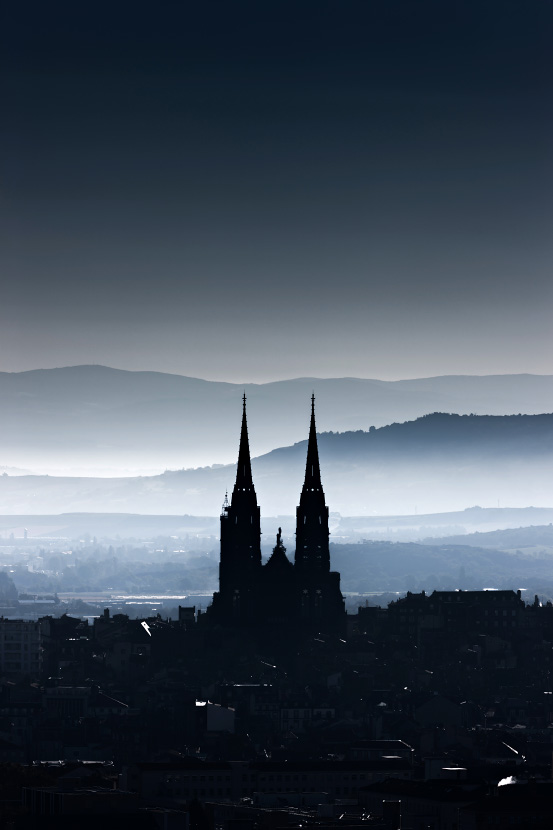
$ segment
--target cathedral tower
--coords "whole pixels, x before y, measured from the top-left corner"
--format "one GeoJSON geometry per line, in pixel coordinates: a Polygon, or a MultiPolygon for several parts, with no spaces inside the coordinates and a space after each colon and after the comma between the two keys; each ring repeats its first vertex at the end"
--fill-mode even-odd
{"type": "Polygon", "coordinates": [[[330,571],[329,534],[329,515],[321,480],[315,421],[315,398],[312,394],[311,405],[311,416],[306,465],[305,478],[296,513],[296,547],[294,568],[295,572],[299,617],[305,627],[329,631],[340,631],[345,624],[344,602],[340,589],[340,573],[330,571]]]}
{"type": "Polygon", "coordinates": [[[261,636],[281,636],[316,631],[338,634],[345,626],[344,602],[340,590],[340,574],[330,571],[328,511],[321,482],[314,410],[314,395],[311,402],[311,416],[305,478],[296,515],[296,548],[294,565],[288,560],[279,527],[276,546],[266,566],[261,565],[260,512],[253,483],[246,417],[246,399],[244,394],[242,423],[236,479],[230,503],[226,496],[221,515],[221,538],[218,592],[214,594],[212,604],[207,610],[206,621],[222,626],[233,624],[246,627],[261,636]]]}
{"type": "Polygon", "coordinates": [[[295,567],[298,575],[310,578],[328,573],[330,569],[328,513],[321,481],[315,421],[315,398],[312,394],[311,405],[311,417],[304,484],[301,493],[299,506],[296,511],[296,542],[295,567]]]}
{"type": "Polygon", "coordinates": [[[219,595],[214,604],[224,617],[244,621],[250,619],[254,612],[255,596],[261,568],[260,529],[260,512],[253,483],[246,417],[246,397],[244,393],[243,400],[243,411],[236,479],[230,503],[226,497],[221,516],[221,532],[219,578],[219,595]]]}

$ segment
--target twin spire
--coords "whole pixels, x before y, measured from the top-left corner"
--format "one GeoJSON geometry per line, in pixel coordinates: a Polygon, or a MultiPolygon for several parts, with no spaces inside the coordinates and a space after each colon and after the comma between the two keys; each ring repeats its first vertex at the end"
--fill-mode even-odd
{"type": "MultiPolygon", "coordinates": [[[[305,476],[302,492],[309,491],[318,491],[322,493],[322,489],[315,420],[315,397],[312,393],[311,402],[311,415],[305,476]]],[[[244,392],[243,399],[243,412],[239,450],[236,480],[233,492],[242,491],[254,491],[253,483],[246,414],[246,396],[244,392]]]]}

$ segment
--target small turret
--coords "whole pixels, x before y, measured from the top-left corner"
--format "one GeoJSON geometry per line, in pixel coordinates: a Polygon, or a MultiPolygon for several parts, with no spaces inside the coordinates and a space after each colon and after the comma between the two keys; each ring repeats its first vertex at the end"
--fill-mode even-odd
{"type": "Polygon", "coordinates": [[[273,578],[277,573],[289,580],[293,575],[293,566],[286,555],[286,549],[282,542],[282,530],[279,526],[276,540],[276,544],[270,557],[265,566],[266,572],[273,578]]]}

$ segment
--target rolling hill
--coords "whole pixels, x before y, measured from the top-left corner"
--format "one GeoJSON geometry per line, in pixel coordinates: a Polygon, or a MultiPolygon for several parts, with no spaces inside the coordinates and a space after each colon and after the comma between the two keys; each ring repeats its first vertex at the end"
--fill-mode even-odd
{"type": "Polygon", "coordinates": [[[415,419],[434,411],[479,415],[535,414],[553,411],[553,375],[450,376],[390,382],[351,378],[328,379],[302,378],[263,384],[237,385],[153,372],[131,372],[99,366],[80,366],[16,373],[0,373],[0,468],[9,467],[50,474],[111,476],[160,473],[165,470],[234,462],[239,429],[242,392],[247,392],[251,453],[258,456],[307,437],[310,394],[314,391],[317,398],[317,424],[320,431],[352,432],[415,419]]]}
{"type": "MultiPolygon", "coordinates": [[[[553,459],[553,415],[487,416],[463,416],[435,413],[404,424],[395,424],[366,432],[320,434],[319,445],[324,486],[330,509],[347,516],[437,512],[463,509],[476,503],[486,508],[499,504],[512,507],[548,506],[552,500],[550,469],[553,459]]],[[[168,471],[161,475],[117,478],[33,476],[0,476],[0,514],[91,512],[183,514],[217,516],[225,490],[232,490],[235,474],[234,464],[190,470],[168,471]]],[[[263,515],[293,514],[302,484],[306,453],[306,441],[291,445],[253,459],[254,480],[263,515]]]]}

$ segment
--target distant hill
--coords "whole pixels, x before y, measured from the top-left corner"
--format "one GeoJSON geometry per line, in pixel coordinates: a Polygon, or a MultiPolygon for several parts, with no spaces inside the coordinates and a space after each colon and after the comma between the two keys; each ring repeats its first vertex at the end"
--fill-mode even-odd
{"type": "Polygon", "coordinates": [[[545,543],[548,533],[539,534],[540,528],[551,530],[551,526],[544,524],[553,522],[553,507],[499,508],[483,508],[476,506],[456,512],[444,512],[431,514],[367,516],[335,516],[331,532],[331,539],[338,543],[358,543],[366,540],[379,541],[414,542],[429,545],[467,545],[485,548],[512,549],[535,546],[539,544],[549,545],[553,553],[553,541],[545,543]],[[516,538],[522,541],[511,542],[516,538]]]}
{"type": "Polygon", "coordinates": [[[153,372],[131,372],[99,366],[78,366],[18,373],[0,373],[0,465],[58,474],[83,475],[130,475],[233,462],[237,447],[243,391],[248,397],[249,427],[252,453],[258,456],[275,448],[292,444],[307,436],[310,394],[314,391],[317,398],[317,424],[320,431],[356,431],[411,420],[434,411],[485,415],[553,412],[553,375],[449,376],[392,382],[351,378],[327,379],[303,378],[264,384],[230,384],[153,372]]]}
{"type": "Polygon", "coordinates": [[[553,589],[552,555],[545,555],[532,558],[516,553],[511,554],[498,550],[488,550],[471,546],[438,544],[432,545],[409,543],[374,542],[354,545],[331,545],[331,565],[342,573],[342,590],[352,592],[424,590],[485,589],[529,589],[525,599],[531,599],[534,593],[543,591],[549,595],[553,589]]]}
{"type": "Polygon", "coordinates": [[[460,544],[479,547],[479,548],[508,550],[515,549],[531,549],[549,551],[553,551],[553,523],[546,525],[512,528],[506,528],[484,532],[476,532],[464,535],[445,536],[439,539],[424,539],[425,544],[455,545],[460,544]]]}
{"type": "MultiPolygon", "coordinates": [[[[541,544],[553,546],[553,508],[484,508],[472,507],[459,512],[400,516],[341,516],[333,511],[330,515],[331,541],[339,543],[358,542],[368,539],[374,540],[413,541],[441,545],[457,544],[499,548],[513,548],[541,544]]],[[[74,540],[95,538],[108,544],[122,540],[140,540],[166,537],[211,540],[217,552],[220,529],[218,512],[209,516],[158,514],[154,515],[130,513],[88,513],[0,515],[0,546],[10,546],[12,541],[20,548],[36,546],[37,540],[48,542],[58,539],[74,540]]],[[[286,547],[289,552],[294,550],[295,515],[273,516],[262,514],[262,537],[265,554],[269,555],[272,550],[276,528],[281,525],[286,547]]]]}
{"type": "MultiPolygon", "coordinates": [[[[319,441],[323,481],[330,509],[349,516],[436,512],[462,509],[470,505],[523,507],[550,505],[553,500],[550,471],[553,459],[553,415],[519,416],[461,416],[436,413],[402,424],[395,424],[368,432],[320,434],[319,441]]],[[[0,476],[0,514],[83,512],[183,513],[208,516],[217,516],[225,490],[233,488],[235,465],[168,472],[158,476],[111,479],[34,476],[0,476]]],[[[254,479],[263,515],[292,514],[299,497],[305,464],[306,442],[273,451],[253,460],[254,479]]]]}
{"type": "MultiPolygon", "coordinates": [[[[377,592],[393,592],[468,589],[522,589],[524,598],[531,602],[535,593],[548,597],[553,595],[552,554],[532,556],[460,545],[377,542],[366,542],[357,544],[330,544],[331,568],[340,571],[342,591],[347,594],[369,594],[377,592]]],[[[64,558],[55,549],[41,552],[45,570],[29,570],[25,561],[11,563],[10,572],[18,590],[32,592],[121,592],[170,594],[197,591],[210,595],[217,587],[218,552],[216,544],[200,553],[189,540],[176,550],[166,549],[155,552],[122,547],[117,552],[90,542],[86,547],[74,550],[72,556],[64,558]]],[[[292,560],[294,551],[291,544],[287,554],[292,560]]]]}
{"type": "MultiPolygon", "coordinates": [[[[550,471],[553,460],[553,415],[523,416],[461,416],[436,413],[402,424],[395,424],[368,432],[319,435],[319,443],[324,485],[329,506],[345,515],[358,515],[439,512],[462,509],[475,504],[483,506],[547,506],[553,503],[553,490],[550,483],[550,471]]],[[[305,461],[306,441],[290,447],[278,449],[254,461],[256,484],[260,498],[266,493],[270,500],[276,494],[277,483],[293,476],[301,483],[305,461]]]]}
{"type": "MultiPolygon", "coordinates": [[[[327,461],[362,463],[373,458],[440,458],[470,454],[475,454],[483,458],[491,458],[496,456],[529,457],[553,453],[553,414],[502,416],[482,416],[433,413],[411,422],[396,423],[367,432],[321,433],[318,440],[320,452],[325,454],[327,461]]],[[[287,462],[293,455],[305,456],[307,441],[303,440],[291,447],[277,449],[258,459],[258,464],[265,463],[272,464],[283,459],[287,462]]]]}

